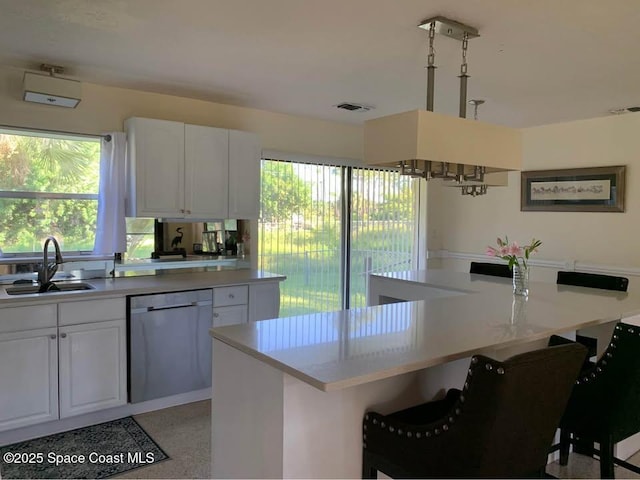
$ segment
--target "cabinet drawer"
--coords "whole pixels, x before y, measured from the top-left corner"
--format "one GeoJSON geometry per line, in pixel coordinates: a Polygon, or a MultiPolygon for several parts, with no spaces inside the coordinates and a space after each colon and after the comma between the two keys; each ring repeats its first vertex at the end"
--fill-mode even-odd
{"type": "Polygon", "coordinates": [[[219,327],[247,323],[248,319],[248,307],[245,305],[235,305],[237,306],[219,307],[213,309],[213,327],[219,327]]]}
{"type": "Polygon", "coordinates": [[[243,305],[248,303],[248,285],[241,285],[239,286],[235,286],[214,288],[214,307],[237,305],[243,305]]]}
{"type": "Polygon", "coordinates": [[[59,304],[59,325],[62,326],[96,322],[126,318],[126,302],[124,297],[122,298],[95,300],[91,300],[76,302],[63,303],[59,304]]]}
{"type": "Polygon", "coordinates": [[[4,333],[24,330],[28,330],[53,327],[57,327],[57,315],[56,304],[47,304],[45,305],[38,305],[19,307],[4,308],[0,309],[0,333],[4,333]]]}

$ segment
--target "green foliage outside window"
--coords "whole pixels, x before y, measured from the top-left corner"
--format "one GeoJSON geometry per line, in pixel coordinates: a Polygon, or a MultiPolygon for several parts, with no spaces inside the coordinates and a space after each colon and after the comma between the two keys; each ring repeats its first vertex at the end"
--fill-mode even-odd
{"type": "Polygon", "coordinates": [[[93,249],[96,227],[99,172],[100,143],[96,140],[81,140],[10,134],[0,134],[0,234],[0,248],[6,253],[29,253],[41,251],[44,240],[49,235],[55,235],[64,251],[87,251],[93,249]]]}

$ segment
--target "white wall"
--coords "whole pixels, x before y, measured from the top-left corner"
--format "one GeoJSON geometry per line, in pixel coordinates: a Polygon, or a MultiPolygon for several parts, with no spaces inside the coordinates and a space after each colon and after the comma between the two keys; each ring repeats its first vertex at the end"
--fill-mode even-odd
{"type": "Polygon", "coordinates": [[[263,148],[288,152],[333,157],[361,159],[363,144],[362,140],[363,130],[361,126],[324,121],[315,119],[227,105],[175,96],[83,83],[82,101],[76,109],[68,109],[35,104],[22,101],[22,82],[24,71],[16,68],[0,66],[0,124],[25,127],[52,129],[94,134],[115,130],[122,131],[125,118],[137,116],[179,121],[195,124],[250,131],[260,134],[263,148]]]}
{"type": "MultiPolygon", "coordinates": [[[[640,251],[638,239],[640,232],[640,129],[640,114],[635,113],[538,127],[523,130],[523,170],[532,170],[621,165],[627,165],[625,205],[626,213],[558,212],[520,212],[520,172],[510,172],[508,186],[491,188],[485,196],[473,198],[461,196],[459,189],[446,188],[439,185],[430,185],[429,214],[436,210],[429,220],[429,250],[445,250],[483,255],[486,245],[493,245],[497,236],[509,235],[510,239],[526,244],[533,236],[544,241],[537,258],[561,262],[570,261],[611,266],[640,268],[640,251]]],[[[468,259],[463,264],[468,268],[468,259]]]]}

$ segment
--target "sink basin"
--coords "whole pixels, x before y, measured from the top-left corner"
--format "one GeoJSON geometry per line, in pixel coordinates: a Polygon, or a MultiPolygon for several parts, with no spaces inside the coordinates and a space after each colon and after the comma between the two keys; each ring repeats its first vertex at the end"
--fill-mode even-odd
{"type": "Polygon", "coordinates": [[[9,295],[19,295],[36,294],[40,293],[45,294],[53,294],[74,291],[91,290],[95,288],[93,285],[82,282],[76,283],[55,283],[57,289],[49,290],[45,292],[39,292],[40,286],[38,285],[31,285],[7,287],[5,292],[9,295]]]}

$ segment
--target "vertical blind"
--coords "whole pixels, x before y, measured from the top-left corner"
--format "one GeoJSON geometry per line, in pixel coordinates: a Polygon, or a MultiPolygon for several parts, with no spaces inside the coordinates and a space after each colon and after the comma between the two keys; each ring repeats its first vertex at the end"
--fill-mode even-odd
{"type": "Polygon", "coordinates": [[[288,276],[281,286],[281,316],[287,316],[335,310],[366,305],[366,276],[373,271],[408,270],[412,266],[414,217],[413,208],[413,188],[410,180],[392,171],[263,159],[261,181],[261,218],[259,224],[259,264],[262,269],[288,276]]]}

